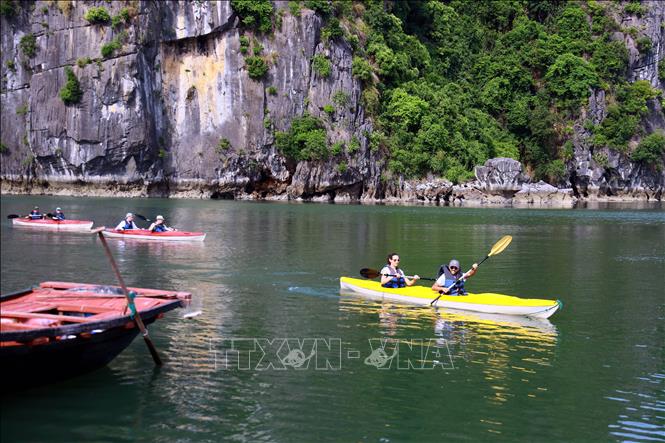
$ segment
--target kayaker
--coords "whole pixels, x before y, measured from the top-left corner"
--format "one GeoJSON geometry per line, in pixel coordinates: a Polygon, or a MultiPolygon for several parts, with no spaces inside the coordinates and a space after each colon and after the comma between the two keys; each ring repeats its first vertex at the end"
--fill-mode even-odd
{"type": "Polygon", "coordinates": [[[383,287],[394,288],[402,288],[406,286],[411,286],[420,278],[418,275],[414,275],[412,279],[408,278],[405,274],[403,270],[399,268],[400,259],[398,253],[390,253],[387,257],[387,265],[382,268],[380,272],[381,274],[381,284],[383,287]]]}
{"type": "Polygon", "coordinates": [[[161,215],[157,215],[154,222],[150,225],[149,230],[152,232],[161,232],[174,231],[177,229],[170,227],[168,227],[164,222],[164,217],[161,215]]]}
{"type": "Polygon", "coordinates": [[[60,207],[57,207],[55,211],[55,213],[53,217],[52,216],[53,220],[60,221],[65,220],[65,215],[60,207]]]}
{"type": "Polygon", "coordinates": [[[33,207],[35,208],[24,218],[34,220],[43,219],[43,216],[40,211],[38,206],[33,207]]]}
{"type": "Polygon", "coordinates": [[[122,231],[126,230],[139,229],[139,228],[134,222],[134,215],[131,213],[127,213],[125,219],[118,224],[115,229],[118,230],[122,231]]]}
{"type": "Polygon", "coordinates": [[[464,281],[475,274],[478,267],[477,263],[473,264],[470,270],[463,274],[461,272],[460,262],[455,259],[451,259],[448,265],[441,266],[440,271],[440,275],[436,281],[432,286],[433,291],[441,292],[448,295],[463,295],[467,294],[464,288],[464,281]],[[449,289],[456,281],[461,281],[451,289],[449,289]]]}

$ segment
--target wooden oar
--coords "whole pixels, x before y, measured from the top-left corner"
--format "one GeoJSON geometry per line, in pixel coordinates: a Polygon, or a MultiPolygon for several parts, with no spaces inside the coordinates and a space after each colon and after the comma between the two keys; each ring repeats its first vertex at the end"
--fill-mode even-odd
{"type": "MultiPolygon", "coordinates": [[[[132,303],[128,290],[120,273],[116,263],[113,257],[106,241],[102,233],[105,229],[105,227],[100,227],[91,231],[92,233],[98,235],[107,255],[118,280],[127,300],[128,306],[132,303]]],[[[161,366],[162,362],[153,343],[149,337],[148,331],[143,322],[140,316],[140,312],[137,311],[134,317],[134,319],[141,333],[154,361],[155,365],[161,366]]]]}
{"type": "MultiPolygon", "coordinates": [[[[360,275],[366,278],[371,279],[378,277],[382,275],[394,277],[399,277],[398,275],[390,274],[382,274],[378,271],[374,269],[368,268],[362,268],[360,271],[360,275]]],[[[418,279],[423,280],[436,281],[436,279],[430,278],[421,277],[418,279]]],[[[405,276],[410,279],[414,278],[414,276],[405,276]]]]}
{"type": "MultiPolygon", "coordinates": [[[[507,235],[503,237],[498,241],[494,245],[491,250],[482,261],[479,262],[478,265],[479,266],[490,257],[498,254],[505,250],[512,240],[512,237],[507,235]]],[[[457,286],[466,279],[461,278],[447,288],[449,293],[451,289],[457,286]]],[[[440,291],[438,296],[429,303],[432,305],[445,293],[442,291],[440,291]]]]}

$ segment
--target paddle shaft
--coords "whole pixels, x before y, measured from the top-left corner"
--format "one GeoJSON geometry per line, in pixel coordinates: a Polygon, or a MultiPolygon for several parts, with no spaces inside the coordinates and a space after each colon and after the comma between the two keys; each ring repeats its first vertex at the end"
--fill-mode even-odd
{"type": "MultiPolygon", "coordinates": [[[[102,233],[102,228],[95,231],[98,235],[113,269],[127,300],[128,304],[131,303],[129,292],[121,275],[107,243],[102,233]]],[[[145,342],[150,352],[156,366],[161,366],[162,362],[153,343],[149,337],[148,331],[143,322],[138,312],[134,315],[134,319],[143,336],[145,342]]]]}
{"type": "MultiPolygon", "coordinates": [[[[401,275],[393,274],[380,274],[381,276],[400,277],[401,277],[401,275]]],[[[436,281],[436,279],[423,277],[419,277],[419,280],[425,280],[432,281],[436,281]]],[[[415,277],[413,276],[403,276],[410,279],[412,279],[415,277]]]]}

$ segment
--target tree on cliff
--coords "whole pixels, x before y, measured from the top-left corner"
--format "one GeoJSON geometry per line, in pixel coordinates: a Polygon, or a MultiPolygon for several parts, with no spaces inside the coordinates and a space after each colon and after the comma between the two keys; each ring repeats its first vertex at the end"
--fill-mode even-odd
{"type": "Polygon", "coordinates": [[[79,103],[81,98],[83,94],[78,80],[71,67],[67,66],[69,67],[65,67],[65,73],[67,78],[66,82],[64,86],[60,91],[60,96],[63,101],[66,105],[71,105],[79,103]]]}

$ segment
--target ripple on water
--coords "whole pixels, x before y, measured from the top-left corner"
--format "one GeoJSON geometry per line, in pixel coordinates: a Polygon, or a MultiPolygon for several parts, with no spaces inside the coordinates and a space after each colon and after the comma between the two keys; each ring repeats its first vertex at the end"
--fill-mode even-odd
{"type": "Polygon", "coordinates": [[[655,373],[641,377],[637,377],[638,384],[629,391],[616,389],[617,395],[606,396],[608,400],[619,402],[624,405],[624,411],[619,416],[615,423],[608,426],[610,430],[610,434],[624,440],[649,442],[656,441],[665,441],[665,401],[663,385],[665,381],[665,374],[655,373]]]}

